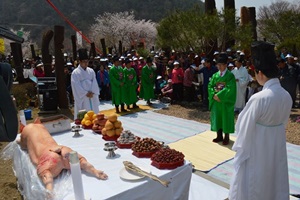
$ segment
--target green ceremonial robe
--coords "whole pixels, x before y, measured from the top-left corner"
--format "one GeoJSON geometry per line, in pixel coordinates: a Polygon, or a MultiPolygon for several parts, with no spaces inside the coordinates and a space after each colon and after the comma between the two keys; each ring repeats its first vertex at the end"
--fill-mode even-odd
{"type": "Polygon", "coordinates": [[[122,82],[124,85],[124,76],[123,69],[121,66],[117,66],[119,67],[113,65],[109,71],[109,77],[111,85],[112,100],[112,104],[117,106],[124,102],[124,92],[123,90],[124,86],[125,85],[121,86],[122,82]]]}
{"type": "Polygon", "coordinates": [[[210,112],[211,110],[211,131],[217,131],[220,129],[222,129],[224,133],[234,133],[234,107],[236,99],[236,82],[235,77],[228,69],[223,77],[220,76],[220,72],[215,73],[212,77],[208,85],[209,107],[210,112]],[[213,99],[214,94],[216,94],[220,100],[220,103],[213,99]]]}
{"type": "Polygon", "coordinates": [[[124,87],[124,101],[126,104],[128,106],[137,102],[137,91],[136,93],[137,87],[137,76],[135,70],[132,68],[129,69],[125,67],[124,70],[124,78],[125,82],[124,87]]]}
{"type": "Polygon", "coordinates": [[[155,97],[154,94],[154,86],[156,77],[155,74],[155,69],[151,66],[145,65],[142,70],[141,75],[141,86],[140,93],[139,97],[145,99],[146,101],[151,99],[155,97]]]}

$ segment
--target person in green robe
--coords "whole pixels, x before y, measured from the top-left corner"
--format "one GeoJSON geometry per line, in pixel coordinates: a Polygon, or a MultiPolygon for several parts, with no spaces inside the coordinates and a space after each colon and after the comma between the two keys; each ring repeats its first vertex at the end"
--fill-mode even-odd
{"type": "Polygon", "coordinates": [[[137,78],[136,71],[131,67],[131,63],[132,61],[128,58],[126,58],[125,61],[125,68],[123,69],[124,73],[124,82],[125,80],[124,87],[124,93],[123,91],[124,97],[124,101],[127,106],[127,109],[131,107],[129,106],[132,105],[132,108],[138,108],[137,104],[136,106],[137,98],[137,78]]]}
{"type": "Polygon", "coordinates": [[[124,74],[123,69],[120,64],[119,59],[116,55],[113,59],[113,64],[110,70],[109,71],[109,77],[111,85],[112,100],[112,104],[115,105],[116,111],[116,113],[120,113],[119,107],[121,104],[121,112],[125,112],[128,110],[125,110],[124,105],[124,93],[123,95],[124,89],[124,74]]]}
{"type": "Polygon", "coordinates": [[[140,93],[139,97],[144,99],[146,100],[148,105],[152,105],[151,101],[150,100],[155,97],[154,92],[154,86],[156,77],[155,73],[155,69],[153,66],[152,58],[151,57],[147,57],[146,65],[143,68],[141,74],[141,86],[140,93]]]}
{"type": "Polygon", "coordinates": [[[234,107],[236,99],[236,84],[235,77],[227,68],[227,62],[228,58],[226,53],[221,53],[218,58],[217,62],[217,66],[219,71],[213,75],[208,85],[209,107],[210,112],[211,110],[211,131],[217,131],[217,137],[212,142],[223,142],[223,146],[229,144],[229,134],[234,132],[234,107]],[[223,132],[225,133],[225,137],[223,139],[223,132]]]}

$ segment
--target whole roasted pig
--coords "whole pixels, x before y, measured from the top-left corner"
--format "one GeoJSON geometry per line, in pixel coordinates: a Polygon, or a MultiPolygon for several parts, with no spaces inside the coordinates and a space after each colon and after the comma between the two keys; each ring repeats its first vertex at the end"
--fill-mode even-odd
{"type": "MultiPolygon", "coordinates": [[[[70,169],[70,165],[69,163],[68,156],[72,149],[66,146],[58,145],[44,126],[45,125],[41,124],[39,118],[35,122],[22,127],[21,128],[21,136],[18,142],[22,149],[27,149],[31,160],[37,168],[37,174],[41,179],[47,189],[51,191],[53,188],[53,179],[59,175],[63,169],[70,169]]],[[[95,169],[82,155],[78,154],[80,162],[81,169],[95,176],[100,179],[104,180],[109,177],[102,171],[95,169]]]]}

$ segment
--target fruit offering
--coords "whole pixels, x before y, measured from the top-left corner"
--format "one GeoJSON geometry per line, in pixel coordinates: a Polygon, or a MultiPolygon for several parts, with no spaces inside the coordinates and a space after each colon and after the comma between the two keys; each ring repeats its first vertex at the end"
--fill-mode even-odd
{"type": "Polygon", "coordinates": [[[118,116],[115,114],[113,114],[109,116],[108,115],[107,120],[104,126],[104,127],[101,132],[102,132],[102,135],[106,137],[103,138],[112,137],[119,137],[123,129],[121,121],[118,120],[118,116]]]}
{"type": "Polygon", "coordinates": [[[95,115],[94,111],[90,110],[92,111],[89,111],[85,114],[83,119],[81,120],[81,124],[83,127],[83,128],[87,129],[91,129],[93,124],[93,120],[96,119],[96,113],[95,115]]]}
{"type": "Polygon", "coordinates": [[[138,140],[138,138],[132,133],[130,132],[132,131],[126,130],[124,132],[123,130],[120,136],[117,140],[117,146],[120,148],[131,148],[132,144],[138,140]]]}
{"type": "Polygon", "coordinates": [[[184,154],[174,149],[166,148],[162,148],[151,156],[152,163],[151,164],[156,167],[160,169],[173,169],[184,164],[184,154]]]}
{"type": "Polygon", "coordinates": [[[137,139],[133,133],[132,134],[130,130],[124,130],[126,131],[122,131],[120,136],[117,141],[118,143],[123,144],[133,143],[137,141],[137,139]]]}
{"type": "Polygon", "coordinates": [[[157,141],[152,138],[143,138],[143,139],[136,141],[132,146],[132,150],[135,152],[154,152],[158,150],[162,147],[162,145],[161,143],[157,141]]]}
{"type": "Polygon", "coordinates": [[[85,110],[80,110],[77,115],[77,119],[75,119],[75,124],[80,125],[82,120],[84,117],[84,115],[88,112],[85,110]]]}
{"type": "Polygon", "coordinates": [[[104,127],[107,120],[107,118],[106,120],[104,114],[100,113],[98,113],[97,115],[96,113],[96,117],[93,121],[92,131],[93,130],[95,132],[100,133],[104,127]]]}

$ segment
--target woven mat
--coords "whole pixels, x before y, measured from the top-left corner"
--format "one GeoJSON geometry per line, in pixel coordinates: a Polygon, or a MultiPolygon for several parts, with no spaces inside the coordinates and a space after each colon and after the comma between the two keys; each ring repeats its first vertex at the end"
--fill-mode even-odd
{"type": "Polygon", "coordinates": [[[116,112],[115,108],[106,110],[100,110],[100,113],[102,113],[106,116],[108,116],[112,114],[118,114],[116,115],[121,116],[131,114],[138,112],[149,110],[153,109],[153,108],[147,105],[139,105],[138,104],[139,108],[131,109],[125,109],[129,112],[124,112],[116,113],[116,112]]]}
{"type": "Polygon", "coordinates": [[[211,131],[206,131],[197,135],[180,140],[174,143],[169,144],[170,147],[182,152],[185,156],[185,159],[190,161],[194,166],[195,169],[205,172],[207,172],[226,161],[233,158],[235,154],[235,152],[231,150],[235,138],[231,134],[229,145],[224,146],[222,143],[213,143],[212,140],[216,137],[216,133],[211,131]]]}

